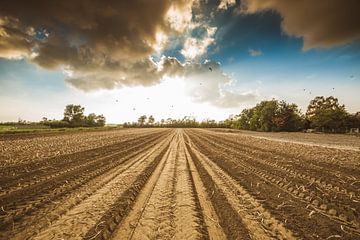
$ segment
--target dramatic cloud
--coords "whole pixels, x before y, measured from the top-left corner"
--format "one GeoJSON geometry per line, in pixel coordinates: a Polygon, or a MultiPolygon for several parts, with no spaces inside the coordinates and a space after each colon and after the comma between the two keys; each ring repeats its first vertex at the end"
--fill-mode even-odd
{"type": "Polygon", "coordinates": [[[64,69],[68,74],[67,82],[82,89],[112,88],[123,85],[145,85],[156,84],[161,78],[149,56],[165,47],[167,40],[167,33],[174,31],[181,32],[191,20],[191,8],[194,1],[166,1],[162,0],[146,1],[137,0],[131,1],[90,1],[60,1],[55,4],[46,0],[42,1],[25,1],[20,4],[15,1],[9,1],[0,8],[0,57],[11,59],[16,58],[24,58],[45,68],[52,69],[64,69]],[[178,23],[176,16],[180,16],[184,19],[178,23]]]}
{"type": "MultiPolygon", "coordinates": [[[[124,1],[102,1],[98,0],[90,1],[81,0],[77,1],[60,1],[55,4],[51,1],[40,0],[38,1],[23,1],[20,5],[15,1],[9,1],[0,8],[0,57],[10,59],[24,58],[28,61],[39,65],[44,68],[62,70],[66,76],[65,80],[69,85],[86,92],[101,89],[111,89],[124,86],[147,86],[158,84],[165,76],[174,77],[182,77],[189,86],[189,93],[195,101],[206,102],[223,107],[236,107],[242,102],[253,98],[253,94],[239,94],[226,90],[226,85],[230,84],[231,79],[222,72],[218,63],[208,61],[204,63],[197,63],[207,55],[207,49],[215,40],[216,27],[210,25],[200,11],[200,0],[184,0],[176,1],[160,0],[144,1],[140,0],[124,1]],[[170,44],[170,39],[176,39],[181,44],[177,51],[185,57],[185,63],[181,63],[174,57],[163,57],[159,60],[153,60],[160,56],[170,44]]],[[[235,1],[220,1],[219,9],[225,9],[233,5],[235,1]]]]}
{"type": "Polygon", "coordinates": [[[218,9],[226,10],[227,9],[230,7],[234,6],[236,4],[236,0],[220,0],[220,5],[219,3],[218,9]]]}
{"type": "Polygon", "coordinates": [[[193,37],[188,37],[185,42],[183,49],[182,48],[181,53],[186,59],[190,60],[193,60],[199,57],[204,55],[206,53],[207,49],[210,45],[214,43],[215,39],[214,40],[214,35],[216,31],[216,27],[207,27],[203,28],[205,33],[201,36],[193,37]]]}
{"type": "Polygon", "coordinates": [[[304,49],[319,48],[327,48],[348,43],[360,38],[360,16],[359,12],[360,6],[360,1],[356,0],[346,0],[348,1],[338,0],[317,1],[309,0],[293,1],[285,0],[243,0],[241,3],[241,8],[240,12],[250,14],[268,10],[273,10],[279,13],[283,17],[282,25],[282,29],[289,35],[297,37],[302,37],[304,41],[304,49]]]}
{"type": "Polygon", "coordinates": [[[263,54],[261,50],[249,49],[248,52],[250,56],[254,57],[261,56],[263,54]]]}

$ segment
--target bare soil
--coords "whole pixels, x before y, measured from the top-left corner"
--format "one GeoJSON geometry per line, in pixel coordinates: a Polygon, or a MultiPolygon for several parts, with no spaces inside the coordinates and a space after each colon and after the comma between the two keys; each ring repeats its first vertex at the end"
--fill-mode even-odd
{"type": "Polygon", "coordinates": [[[327,140],[319,140],[319,144],[309,144],[308,140],[298,140],[297,136],[285,134],[281,137],[252,135],[248,133],[198,129],[127,129],[118,131],[63,133],[55,134],[36,134],[31,137],[15,136],[0,138],[0,239],[360,239],[360,153],[353,147],[360,146],[358,138],[342,140],[338,138],[336,143],[329,147],[327,140]]]}

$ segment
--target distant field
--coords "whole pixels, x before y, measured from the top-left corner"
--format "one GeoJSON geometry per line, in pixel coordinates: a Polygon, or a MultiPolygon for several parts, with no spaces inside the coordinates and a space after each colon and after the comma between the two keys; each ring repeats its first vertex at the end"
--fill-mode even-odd
{"type": "Polygon", "coordinates": [[[104,130],[109,130],[119,128],[115,126],[96,127],[86,128],[82,127],[76,128],[39,128],[35,127],[29,128],[18,128],[13,126],[1,125],[0,126],[0,135],[3,134],[8,134],[35,133],[48,133],[55,132],[74,131],[85,131],[104,130]]]}
{"type": "MultiPolygon", "coordinates": [[[[311,144],[296,143],[303,135],[324,143],[341,136],[284,134],[280,136],[266,135],[249,136],[253,133],[229,132],[222,130],[196,129],[143,129],[139,128],[104,131],[74,131],[50,134],[37,133],[30,136],[20,134],[0,136],[0,239],[262,239],[360,239],[360,153],[355,150],[311,144]]],[[[345,143],[337,142],[336,146],[359,145],[360,138],[344,138],[345,143]]]]}
{"type": "Polygon", "coordinates": [[[16,127],[12,126],[4,125],[0,125],[0,133],[3,132],[12,131],[16,130],[16,127]]]}

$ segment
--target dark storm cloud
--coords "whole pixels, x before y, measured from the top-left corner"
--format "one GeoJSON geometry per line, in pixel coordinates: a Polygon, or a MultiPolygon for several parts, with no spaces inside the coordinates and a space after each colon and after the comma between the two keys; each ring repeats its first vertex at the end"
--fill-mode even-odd
{"type": "Polygon", "coordinates": [[[343,44],[350,43],[355,40],[360,38],[360,1],[356,0],[319,0],[317,1],[311,0],[241,0],[241,13],[255,13],[267,10],[273,10],[279,13],[283,17],[282,26],[283,31],[292,36],[302,37],[304,41],[304,49],[319,48],[327,48],[343,44]]]}
{"type": "Polygon", "coordinates": [[[3,1],[0,10],[0,57],[7,58],[25,58],[32,62],[49,69],[63,68],[72,73],[67,80],[77,86],[82,86],[87,89],[94,87],[103,87],[107,88],[114,87],[119,83],[126,84],[142,84],[147,85],[151,82],[158,82],[159,74],[150,74],[157,72],[152,63],[148,58],[153,53],[156,40],[156,32],[161,31],[169,31],[169,24],[166,20],[166,14],[170,6],[186,4],[182,1],[170,1],[158,0],[146,1],[142,0],[124,1],[84,1],[80,0],[74,1],[37,1],[3,1]],[[85,87],[86,81],[92,81],[89,86],[85,87]]]}
{"type": "MultiPolygon", "coordinates": [[[[29,40],[32,41],[34,47],[38,47],[39,56],[35,60],[47,67],[45,58],[55,58],[59,55],[59,61],[63,61],[63,53],[57,49],[66,50],[66,54],[76,54],[76,47],[85,44],[93,49],[118,58],[135,58],[148,55],[152,50],[151,44],[155,42],[155,34],[157,30],[165,28],[164,16],[170,6],[171,1],[156,0],[150,1],[143,1],[139,0],[131,1],[84,1],[80,0],[74,1],[4,1],[0,10],[0,15],[2,18],[2,25],[9,30],[20,31],[25,34],[32,29],[36,30],[40,28],[45,28],[49,32],[49,36],[47,40],[41,43],[35,39],[29,40]]],[[[32,35],[28,34],[28,38],[31,39],[32,35]]]]}

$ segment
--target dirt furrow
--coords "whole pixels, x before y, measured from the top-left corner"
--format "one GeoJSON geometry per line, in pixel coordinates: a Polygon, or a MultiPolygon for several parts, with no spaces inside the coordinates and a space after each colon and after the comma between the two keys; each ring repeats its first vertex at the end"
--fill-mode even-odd
{"type": "Polygon", "coordinates": [[[35,238],[36,239],[63,238],[82,239],[85,235],[98,221],[118,198],[134,183],[137,178],[154,160],[157,155],[166,147],[166,142],[170,140],[168,138],[158,145],[154,147],[144,155],[135,159],[130,165],[125,172],[123,172],[106,184],[101,188],[97,190],[90,196],[73,207],[47,228],[39,232],[35,238]]]}
{"type": "Polygon", "coordinates": [[[221,190],[222,193],[235,211],[237,212],[245,226],[251,239],[269,239],[273,238],[282,239],[293,239],[295,238],[291,231],[285,228],[282,223],[278,221],[254,198],[240,185],[230,176],[196,149],[193,145],[189,150],[193,152],[195,159],[200,162],[202,166],[213,179],[217,188],[221,190]]]}
{"type": "MultiPolygon", "coordinates": [[[[310,147],[305,147],[298,144],[284,143],[280,143],[264,140],[257,142],[255,138],[233,135],[215,134],[205,130],[197,130],[196,132],[199,136],[206,137],[208,139],[213,139],[217,141],[221,140],[243,150],[249,154],[260,154],[263,156],[274,156],[290,165],[294,165],[305,168],[306,170],[315,174],[319,174],[317,170],[321,171],[325,169],[337,170],[341,174],[344,179],[355,177],[355,178],[359,177],[360,172],[359,168],[360,164],[360,157],[358,153],[353,151],[337,150],[331,149],[324,147],[318,147],[314,148],[310,147]],[[339,161],[341,161],[342,165],[338,165],[339,161]]],[[[322,175],[327,175],[327,173],[323,173],[322,175]]],[[[329,177],[333,177],[330,174],[329,177]]]]}
{"type": "Polygon", "coordinates": [[[71,133],[43,134],[31,134],[30,138],[25,134],[17,134],[16,136],[12,137],[0,135],[0,157],[2,160],[0,163],[0,169],[11,167],[22,167],[26,170],[26,167],[59,155],[64,155],[102,147],[123,142],[124,139],[134,139],[143,137],[164,130],[154,129],[137,129],[135,130],[122,130],[108,131],[86,132],[76,131],[71,133]]]}
{"type": "Polygon", "coordinates": [[[340,213],[329,206],[318,200],[314,200],[313,192],[309,195],[304,194],[296,183],[283,179],[276,179],[272,173],[266,170],[250,164],[248,162],[236,157],[235,155],[231,156],[226,149],[218,149],[202,139],[201,141],[192,134],[192,138],[202,153],[209,157],[224,170],[229,173],[248,190],[251,194],[264,203],[273,215],[285,222],[287,227],[293,230],[300,236],[311,239],[316,238],[320,236],[325,238],[331,235],[337,235],[341,236],[345,239],[353,239],[356,235],[358,226],[356,220],[356,212],[351,213],[347,212],[340,213]],[[318,228],[312,228],[313,224],[317,224],[318,228]]]}
{"type": "Polygon", "coordinates": [[[138,159],[147,154],[158,142],[154,144],[148,144],[150,145],[139,149],[133,149],[134,151],[129,154],[122,157],[122,165],[115,161],[116,165],[110,164],[108,165],[109,169],[108,171],[102,171],[100,168],[100,174],[95,175],[91,174],[87,176],[90,180],[77,189],[70,189],[69,192],[62,197],[51,202],[30,215],[25,216],[16,226],[17,237],[22,238],[28,237],[34,235],[38,231],[50,225],[69,210],[92,195],[96,190],[103,187],[112,180],[117,177],[138,161],[138,159]]]}
{"type": "MultiPolygon", "coordinates": [[[[349,178],[349,168],[357,176],[356,170],[352,167],[347,168],[343,170],[339,169],[339,164],[336,165],[326,166],[319,164],[322,166],[314,166],[314,164],[304,161],[295,157],[286,157],[270,152],[265,152],[257,150],[252,150],[244,149],[244,147],[225,140],[220,142],[226,145],[226,148],[236,152],[237,155],[243,158],[249,158],[253,162],[254,156],[258,156],[261,162],[286,171],[292,175],[298,175],[296,176],[316,185],[324,190],[330,190],[339,194],[346,196],[352,200],[356,200],[356,196],[357,194],[360,202],[360,192],[359,187],[360,181],[356,181],[356,178],[354,179],[349,178]]],[[[311,162],[318,162],[318,160],[314,160],[311,162]]]]}
{"type": "Polygon", "coordinates": [[[22,219],[23,217],[36,215],[38,216],[57,205],[62,201],[68,197],[69,193],[74,192],[81,187],[85,185],[92,179],[105,174],[110,170],[114,168],[128,160],[133,156],[137,155],[139,151],[143,151],[153,146],[159,140],[149,143],[146,142],[141,145],[129,149],[132,151],[127,151],[107,159],[107,161],[102,161],[102,158],[96,160],[100,164],[90,165],[85,169],[80,169],[75,173],[63,175],[53,179],[49,178],[49,181],[45,182],[45,187],[38,187],[35,192],[33,188],[29,189],[23,189],[20,195],[19,193],[15,199],[13,196],[6,196],[7,198],[2,199],[2,208],[5,211],[0,214],[1,223],[0,225],[2,234],[15,228],[20,230],[28,225],[33,221],[28,222],[22,219]]]}
{"type": "Polygon", "coordinates": [[[28,169],[29,172],[25,176],[22,174],[18,174],[16,179],[9,179],[6,181],[2,180],[1,186],[3,191],[0,195],[0,203],[2,200],[3,196],[14,198],[14,194],[22,195],[22,190],[29,188],[36,188],[37,186],[50,181],[54,178],[63,177],[60,175],[66,174],[71,175],[78,170],[84,171],[85,168],[91,166],[91,164],[98,162],[106,162],[106,160],[113,158],[126,152],[130,153],[139,146],[144,145],[144,143],[151,143],[162,135],[157,135],[144,138],[136,139],[136,141],[132,140],[126,141],[120,145],[111,146],[101,149],[94,149],[91,151],[74,154],[67,156],[62,156],[55,159],[52,159],[45,163],[43,167],[38,166],[34,166],[32,171],[28,169]]]}
{"type": "Polygon", "coordinates": [[[93,159],[96,157],[103,157],[118,152],[122,149],[124,149],[129,146],[136,145],[145,141],[157,138],[166,133],[166,131],[149,134],[144,136],[134,137],[126,139],[122,139],[120,143],[109,144],[105,146],[93,148],[68,154],[62,154],[51,158],[39,159],[36,163],[31,162],[4,167],[0,169],[0,178],[2,183],[2,187],[6,192],[8,187],[20,185],[19,187],[26,185],[28,181],[34,180],[34,179],[38,180],[43,177],[64,171],[69,168],[83,163],[87,163],[89,158],[93,159]]]}
{"type": "Polygon", "coordinates": [[[211,201],[210,196],[206,193],[206,189],[202,180],[201,180],[199,172],[197,170],[193,160],[187,148],[185,146],[186,157],[190,172],[194,190],[197,194],[196,195],[199,206],[199,212],[201,212],[202,216],[209,238],[213,240],[217,240],[226,239],[226,236],[220,224],[220,221],[218,216],[211,201]]]}
{"type": "MultiPolygon", "coordinates": [[[[286,167],[281,166],[277,163],[269,160],[267,156],[266,159],[262,159],[254,153],[252,156],[246,155],[239,149],[239,150],[234,146],[230,146],[222,141],[216,142],[212,142],[202,138],[201,142],[206,142],[218,150],[222,149],[222,150],[227,152],[227,157],[232,160],[238,159],[237,164],[247,170],[250,169],[254,172],[265,174],[275,181],[278,182],[292,182],[291,186],[284,184],[287,188],[292,188],[293,193],[306,200],[311,204],[316,199],[318,199],[314,202],[320,201],[320,205],[323,209],[327,205],[325,212],[329,211],[331,215],[336,215],[345,220],[347,215],[352,212],[351,216],[356,216],[356,212],[360,211],[360,205],[356,206],[356,203],[360,202],[360,200],[355,192],[353,192],[337,187],[335,181],[330,184],[317,177],[310,176],[301,172],[307,172],[305,171],[292,170],[286,167]],[[353,208],[349,206],[354,205],[353,208]]],[[[349,217],[353,219],[355,217],[349,217]]]]}
{"type": "Polygon", "coordinates": [[[142,192],[129,215],[120,225],[113,239],[203,239],[208,237],[202,216],[201,210],[198,204],[187,162],[184,143],[182,134],[182,130],[178,130],[177,134],[164,158],[142,192]]]}

